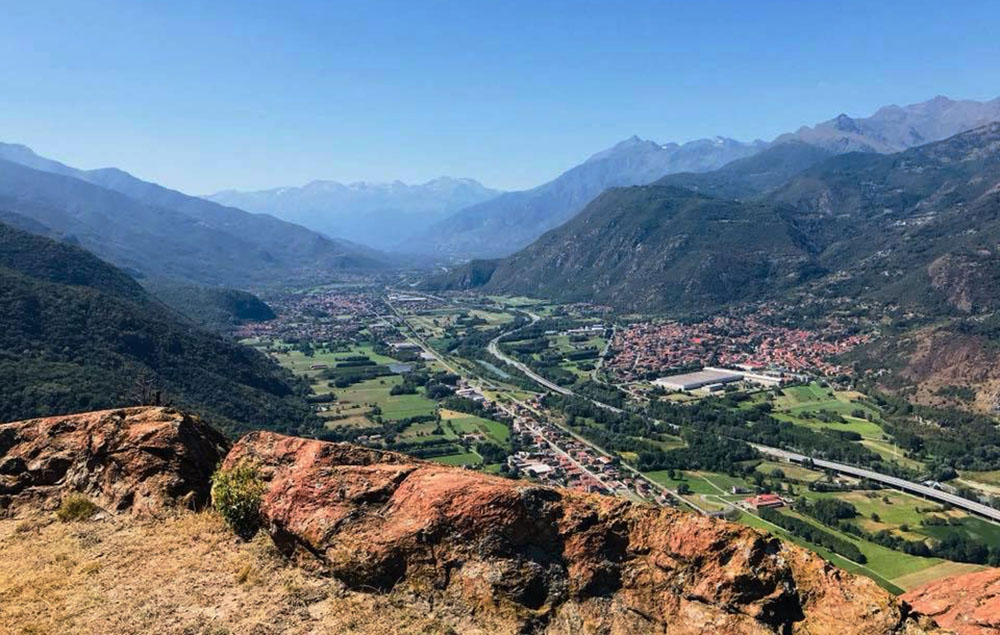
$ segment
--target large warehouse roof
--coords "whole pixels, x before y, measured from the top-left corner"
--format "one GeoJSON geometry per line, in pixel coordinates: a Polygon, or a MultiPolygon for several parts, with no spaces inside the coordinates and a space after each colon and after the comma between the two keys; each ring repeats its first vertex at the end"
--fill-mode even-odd
{"type": "Polygon", "coordinates": [[[660,378],[653,383],[677,390],[691,390],[713,384],[734,382],[743,379],[743,373],[736,371],[731,371],[723,369],[707,368],[699,371],[660,378]]]}

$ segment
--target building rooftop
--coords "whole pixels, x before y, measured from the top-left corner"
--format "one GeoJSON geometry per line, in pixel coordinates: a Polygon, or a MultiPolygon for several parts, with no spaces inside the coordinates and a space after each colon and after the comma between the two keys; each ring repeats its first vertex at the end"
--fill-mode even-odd
{"type": "Polygon", "coordinates": [[[722,369],[705,368],[699,371],[669,376],[657,379],[654,383],[669,387],[675,387],[683,389],[695,388],[712,384],[738,381],[743,378],[743,373],[736,371],[730,371],[722,369]]]}

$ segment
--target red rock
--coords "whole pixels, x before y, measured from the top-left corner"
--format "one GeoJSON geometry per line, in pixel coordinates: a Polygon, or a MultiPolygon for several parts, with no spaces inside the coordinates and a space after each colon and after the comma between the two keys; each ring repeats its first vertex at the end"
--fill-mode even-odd
{"type": "Polygon", "coordinates": [[[177,505],[200,506],[208,501],[211,475],[226,453],[229,443],[222,435],[196,417],[163,407],[137,407],[0,424],[0,515],[12,515],[33,510],[56,508],[64,494],[77,491],[109,510],[148,513],[177,505]]]}
{"type": "Polygon", "coordinates": [[[906,593],[903,598],[921,613],[933,617],[938,624],[961,635],[995,635],[1000,633],[1000,569],[994,568],[935,581],[906,593]]]}
{"type": "Polygon", "coordinates": [[[492,631],[570,633],[797,633],[876,634],[925,632],[926,623],[909,616],[908,607],[866,578],[852,576],[804,550],[745,527],[684,512],[545,487],[421,461],[398,454],[259,432],[245,436],[226,457],[226,468],[247,460],[259,466],[268,486],[260,508],[269,534],[286,553],[317,564],[354,589],[408,589],[435,604],[463,611],[492,631]]]}

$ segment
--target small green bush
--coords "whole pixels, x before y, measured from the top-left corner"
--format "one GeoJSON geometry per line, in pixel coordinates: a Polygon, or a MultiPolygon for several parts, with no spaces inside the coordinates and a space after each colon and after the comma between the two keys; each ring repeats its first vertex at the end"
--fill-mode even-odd
{"type": "Polygon", "coordinates": [[[261,499],[265,490],[265,485],[256,466],[249,463],[243,462],[228,470],[218,469],[212,477],[212,499],[213,505],[226,523],[237,535],[245,540],[251,539],[258,531],[261,523],[260,512],[261,499]]]}
{"type": "Polygon", "coordinates": [[[99,507],[83,495],[79,494],[70,494],[62,499],[60,506],[56,512],[57,518],[63,522],[67,522],[87,520],[99,511],[99,507]]]}

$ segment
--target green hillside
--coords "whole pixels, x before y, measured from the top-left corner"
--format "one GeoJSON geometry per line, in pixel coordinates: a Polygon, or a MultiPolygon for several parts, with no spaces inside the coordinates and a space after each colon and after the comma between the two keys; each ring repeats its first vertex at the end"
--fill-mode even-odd
{"type": "Polygon", "coordinates": [[[266,426],[287,431],[309,431],[317,421],[302,397],[305,391],[292,377],[262,354],[197,327],[153,299],[123,273],[81,249],[42,238],[0,225],[0,326],[0,420],[4,421],[151,402],[159,392],[162,402],[196,410],[229,431],[266,426]]]}
{"type": "Polygon", "coordinates": [[[245,321],[268,321],[276,317],[272,309],[255,295],[245,291],[223,287],[209,287],[162,279],[144,280],[143,287],[159,300],[201,326],[210,330],[227,333],[245,321]]]}
{"type": "Polygon", "coordinates": [[[678,313],[716,308],[732,302],[781,297],[793,289],[840,297],[866,296],[939,314],[988,311],[1000,308],[1000,250],[1000,122],[894,155],[851,153],[815,162],[823,153],[799,144],[769,150],[711,173],[665,177],[657,185],[610,189],[590,203],[581,213],[516,254],[498,261],[478,261],[431,279],[429,286],[440,288],[482,287],[487,291],[571,301],[597,301],[623,310],[678,313]],[[709,195],[713,194],[754,195],[737,201],[709,195]],[[668,185],[681,183],[700,192],[668,185]]]}

